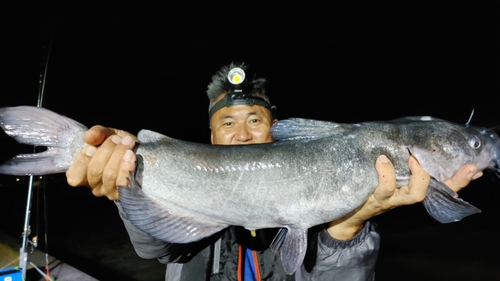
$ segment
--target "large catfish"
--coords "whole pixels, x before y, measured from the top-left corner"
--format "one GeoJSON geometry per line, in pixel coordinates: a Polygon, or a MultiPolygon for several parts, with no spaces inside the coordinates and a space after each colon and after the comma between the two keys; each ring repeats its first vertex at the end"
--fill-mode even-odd
{"type": "MultiPolygon", "coordinates": [[[[272,128],[272,133],[278,141],[274,143],[238,146],[219,146],[189,142],[175,139],[147,130],[139,131],[138,166],[129,188],[119,187],[120,200],[124,210],[134,225],[154,237],[173,243],[187,243],[199,240],[232,225],[239,225],[251,230],[277,227],[282,228],[271,247],[279,252],[286,272],[291,275],[302,264],[306,249],[308,228],[340,218],[363,204],[378,185],[378,176],[374,166],[376,158],[383,153],[394,163],[398,186],[407,185],[410,175],[407,162],[411,153],[432,177],[427,195],[423,202],[430,215],[442,223],[457,221],[480,211],[460,198],[442,182],[451,177],[462,165],[470,163],[477,165],[479,170],[493,169],[499,174],[500,142],[498,135],[488,129],[461,125],[430,117],[407,117],[386,122],[368,122],[356,124],[341,124],[317,120],[291,119],[280,121],[272,128]]],[[[85,144],[82,140],[86,127],[77,122],[42,108],[22,106],[0,109],[0,125],[6,133],[21,143],[47,147],[46,151],[36,154],[18,155],[0,167],[0,173],[15,175],[40,175],[66,171],[85,144]]]]}

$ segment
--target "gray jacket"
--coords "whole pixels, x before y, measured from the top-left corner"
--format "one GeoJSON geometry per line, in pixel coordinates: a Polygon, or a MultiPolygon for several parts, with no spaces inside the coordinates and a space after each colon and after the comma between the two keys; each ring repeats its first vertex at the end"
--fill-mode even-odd
{"type": "Polygon", "coordinates": [[[309,229],[308,248],[304,262],[300,269],[292,275],[285,274],[279,256],[268,248],[278,229],[257,230],[257,235],[254,239],[247,230],[239,227],[230,227],[213,236],[194,243],[186,244],[172,244],[154,238],[136,228],[127,218],[117,200],[116,204],[135,250],[140,257],[147,259],[157,258],[161,263],[167,264],[166,281],[219,280],[242,280],[237,278],[240,245],[257,250],[261,280],[284,280],[288,281],[323,280],[361,280],[374,280],[374,271],[379,249],[380,237],[372,223],[366,222],[363,230],[350,240],[340,241],[332,238],[322,226],[309,229]],[[221,247],[215,246],[218,239],[221,247]]]}

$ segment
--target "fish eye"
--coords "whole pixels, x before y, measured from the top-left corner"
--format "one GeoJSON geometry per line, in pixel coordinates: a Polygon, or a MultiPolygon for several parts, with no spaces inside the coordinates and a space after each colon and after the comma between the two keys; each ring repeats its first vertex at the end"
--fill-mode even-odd
{"type": "Polygon", "coordinates": [[[478,139],[474,138],[470,140],[469,141],[469,145],[474,149],[478,149],[479,147],[480,149],[481,143],[478,139]]]}

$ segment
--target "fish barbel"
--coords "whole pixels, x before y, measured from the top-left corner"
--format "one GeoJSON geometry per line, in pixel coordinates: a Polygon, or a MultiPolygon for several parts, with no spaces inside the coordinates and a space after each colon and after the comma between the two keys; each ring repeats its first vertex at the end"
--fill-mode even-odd
{"type": "MultiPolygon", "coordinates": [[[[144,129],[138,133],[139,144],[136,150],[138,161],[136,170],[130,181],[131,187],[119,187],[120,201],[124,211],[135,226],[153,237],[172,243],[190,243],[211,235],[231,225],[239,225],[251,230],[266,228],[282,228],[270,247],[279,252],[286,272],[291,275],[302,264],[307,246],[307,232],[309,228],[341,218],[364,203],[378,185],[378,176],[374,166],[378,155],[386,155],[394,165],[398,186],[409,184],[410,172],[407,162],[411,154],[417,159],[422,167],[432,178],[423,204],[431,216],[442,223],[453,222],[480,211],[457,196],[443,181],[451,178],[463,164],[475,164],[479,170],[492,169],[498,174],[500,159],[500,140],[497,134],[485,128],[461,125],[431,117],[405,117],[389,121],[347,124],[296,118],[279,121],[270,129],[277,142],[264,144],[224,146],[195,143],[172,138],[144,129]]],[[[19,155],[0,166],[0,173],[14,175],[38,175],[65,172],[85,145],[83,136],[87,128],[78,122],[43,108],[21,106],[0,108],[0,125],[7,134],[21,143],[47,147],[46,151],[40,153],[19,155]]]]}

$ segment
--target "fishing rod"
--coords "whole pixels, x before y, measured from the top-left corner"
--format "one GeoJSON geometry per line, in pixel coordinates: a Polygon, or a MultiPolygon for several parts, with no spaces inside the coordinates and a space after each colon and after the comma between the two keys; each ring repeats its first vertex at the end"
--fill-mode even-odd
{"type": "MultiPolygon", "coordinates": [[[[31,245],[36,248],[38,244],[38,238],[36,235],[32,240],[28,239],[31,233],[30,222],[32,203],[34,184],[34,175],[29,176],[27,201],[26,206],[24,223],[22,235],[22,244],[20,250],[19,266],[22,272],[22,276],[23,280],[26,280],[26,274],[28,263],[28,246],[31,245]]],[[[39,86],[37,102],[37,107],[43,107],[47,74],[52,45],[54,39],[57,20],[55,19],[49,40],[47,45],[44,66],[40,74],[39,81],[38,80],[39,86]]],[[[48,259],[46,227],[44,227],[45,248],[46,270],[46,275],[37,268],[36,268],[39,273],[48,280],[51,280],[48,266],[49,262],[48,259]]],[[[46,225],[47,220],[46,197],[46,190],[44,187],[44,220],[46,225]]],[[[36,145],[33,149],[34,153],[36,153],[37,148],[36,145]]]]}

